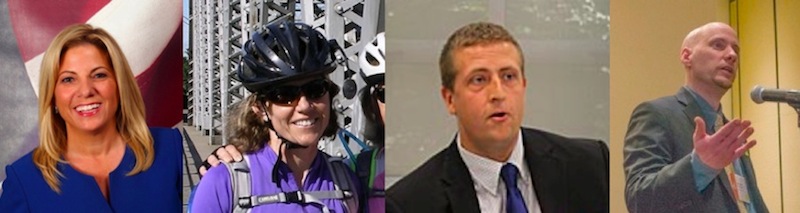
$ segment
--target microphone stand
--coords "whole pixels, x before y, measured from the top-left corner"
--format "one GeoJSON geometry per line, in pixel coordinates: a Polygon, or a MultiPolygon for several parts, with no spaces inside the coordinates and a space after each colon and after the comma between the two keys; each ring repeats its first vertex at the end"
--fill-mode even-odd
{"type": "Polygon", "coordinates": [[[800,102],[794,103],[796,102],[788,102],[789,105],[793,107],[798,114],[798,128],[800,128],[800,102]]]}

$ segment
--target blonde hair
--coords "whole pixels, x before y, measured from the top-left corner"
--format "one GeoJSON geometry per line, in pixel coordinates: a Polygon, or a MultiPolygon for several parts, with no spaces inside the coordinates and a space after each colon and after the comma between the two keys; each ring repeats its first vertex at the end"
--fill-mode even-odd
{"type": "Polygon", "coordinates": [[[59,162],[64,163],[60,156],[65,155],[67,139],[66,124],[62,117],[54,113],[54,91],[58,73],[63,56],[69,48],[84,44],[90,44],[96,47],[104,54],[111,65],[116,79],[119,98],[119,104],[116,115],[116,128],[127,145],[133,151],[136,161],[133,169],[127,175],[133,175],[146,170],[151,166],[154,158],[153,138],[150,133],[145,120],[145,108],[142,97],[127,60],[116,41],[103,29],[95,28],[88,24],[78,24],[67,27],[56,36],[46,51],[43,57],[40,73],[39,92],[39,121],[40,125],[39,134],[40,145],[33,151],[33,161],[42,174],[46,182],[55,192],[60,193],[60,183],[58,178],[63,176],[56,166],[59,162]]]}

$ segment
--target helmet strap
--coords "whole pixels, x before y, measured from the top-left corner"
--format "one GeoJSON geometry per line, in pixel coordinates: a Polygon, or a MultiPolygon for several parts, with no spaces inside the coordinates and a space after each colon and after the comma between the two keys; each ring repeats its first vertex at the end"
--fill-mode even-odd
{"type": "Polygon", "coordinates": [[[278,188],[282,188],[281,186],[279,166],[281,164],[286,164],[282,161],[284,150],[284,145],[288,151],[288,149],[308,148],[309,146],[301,145],[293,141],[288,140],[282,136],[276,131],[271,123],[271,120],[268,120],[267,123],[268,128],[274,132],[280,142],[278,152],[278,156],[272,170],[272,181],[277,184],[278,188]]]}

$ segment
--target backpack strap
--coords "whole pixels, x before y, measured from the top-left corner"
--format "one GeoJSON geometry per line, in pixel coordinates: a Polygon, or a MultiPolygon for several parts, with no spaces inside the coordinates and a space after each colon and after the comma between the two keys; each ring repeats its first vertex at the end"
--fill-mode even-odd
{"type": "Polygon", "coordinates": [[[289,203],[314,204],[320,206],[324,213],[330,213],[329,208],[320,200],[329,199],[337,199],[342,200],[348,212],[356,212],[351,210],[358,207],[357,193],[353,193],[354,187],[354,183],[349,174],[350,168],[344,163],[342,158],[335,157],[331,157],[323,153],[329,171],[334,182],[335,190],[321,191],[301,191],[285,192],[269,195],[252,195],[251,190],[251,180],[249,166],[249,160],[245,154],[243,161],[230,163],[223,162],[228,170],[230,175],[231,181],[233,212],[238,213],[246,213],[256,206],[275,203],[289,203]]]}
{"type": "Polygon", "coordinates": [[[370,176],[371,169],[372,153],[376,151],[374,150],[365,151],[359,154],[356,160],[357,164],[356,167],[356,173],[360,181],[362,186],[362,190],[368,190],[371,186],[368,185],[370,176]]]}
{"type": "Polygon", "coordinates": [[[375,188],[370,184],[372,179],[374,179],[376,174],[374,172],[373,164],[375,160],[375,156],[381,149],[373,149],[368,151],[363,152],[358,155],[357,162],[356,172],[361,184],[363,195],[366,195],[366,199],[373,197],[385,197],[385,189],[379,189],[375,188]]]}
{"type": "Polygon", "coordinates": [[[226,162],[221,162],[226,165],[226,167],[230,175],[231,185],[231,190],[233,209],[232,207],[234,213],[245,213],[250,212],[250,210],[253,206],[248,204],[243,201],[249,198],[251,193],[251,180],[250,175],[249,162],[248,158],[245,154],[242,161],[230,163],[226,162]]]}
{"type": "Polygon", "coordinates": [[[377,151],[373,148],[372,150],[364,151],[358,154],[356,161],[356,173],[361,184],[361,194],[364,195],[359,202],[360,206],[358,208],[363,209],[365,210],[361,212],[368,212],[368,199],[371,197],[370,192],[372,187],[369,184],[371,169],[372,154],[371,153],[377,151]]]}
{"type": "Polygon", "coordinates": [[[352,171],[349,166],[344,163],[344,159],[339,157],[333,157],[323,153],[326,161],[329,172],[334,182],[335,187],[336,191],[342,191],[345,197],[340,198],[345,205],[346,209],[348,209],[348,212],[357,212],[353,210],[356,210],[359,206],[358,198],[358,194],[359,193],[355,192],[356,188],[356,184],[350,175],[352,171]]]}
{"type": "Polygon", "coordinates": [[[301,191],[285,192],[269,195],[252,195],[250,188],[252,183],[250,177],[250,163],[246,154],[243,161],[230,163],[223,162],[228,170],[230,175],[233,212],[238,213],[247,213],[254,207],[261,205],[275,203],[290,203],[313,204],[321,207],[323,213],[329,213],[330,211],[326,205],[321,201],[325,199],[338,199],[342,201],[349,212],[356,212],[353,208],[358,207],[357,193],[353,193],[355,184],[349,175],[350,168],[344,163],[342,158],[335,157],[331,157],[323,153],[324,159],[333,180],[334,186],[334,190],[322,191],[301,191]]]}
{"type": "Polygon", "coordinates": [[[339,190],[332,190],[330,191],[299,191],[285,192],[269,195],[257,195],[246,197],[240,197],[238,201],[240,205],[249,206],[246,208],[252,208],[260,205],[278,203],[289,203],[312,204],[319,206],[324,213],[330,213],[329,208],[321,201],[324,199],[339,199],[344,200],[346,196],[344,192],[339,190]]]}

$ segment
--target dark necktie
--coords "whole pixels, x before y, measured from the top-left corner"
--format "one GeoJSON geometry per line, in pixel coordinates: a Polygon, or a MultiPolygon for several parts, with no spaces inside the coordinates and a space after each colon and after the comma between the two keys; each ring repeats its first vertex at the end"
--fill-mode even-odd
{"type": "Polygon", "coordinates": [[[506,213],[528,213],[527,208],[521,193],[517,185],[517,176],[519,172],[516,166],[512,164],[508,163],[502,167],[501,172],[501,177],[505,183],[506,189],[506,213]]]}

